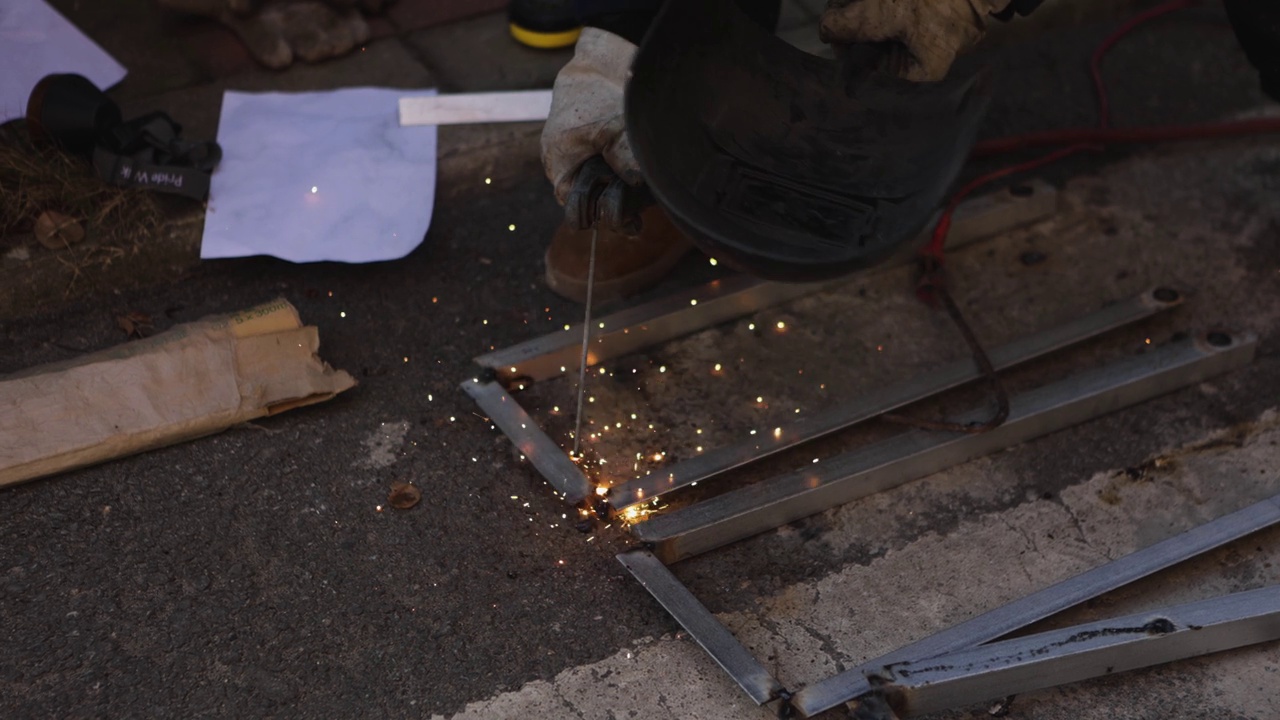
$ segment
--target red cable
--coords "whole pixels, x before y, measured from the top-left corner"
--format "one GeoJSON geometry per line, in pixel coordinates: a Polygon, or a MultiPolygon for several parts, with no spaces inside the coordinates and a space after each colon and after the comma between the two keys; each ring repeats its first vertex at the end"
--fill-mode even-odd
{"type": "Polygon", "coordinates": [[[1280,133],[1280,117],[1250,119],[1183,125],[1134,127],[1130,128],[1084,128],[1053,130],[982,141],[974,145],[970,158],[981,158],[1042,147],[1084,143],[1103,145],[1145,144],[1200,140],[1280,133]]]}
{"type": "Polygon", "coordinates": [[[1133,16],[1110,35],[1095,49],[1090,61],[1090,69],[1097,95],[1099,116],[1097,125],[1101,128],[1110,127],[1110,111],[1107,93],[1101,70],[1101,63],[1107,53],[1123,38],[1135,29],[1152,20],[1175,11],[1187,8],[1195,4],[1195,0],[1173,0],[1133,16]]]}
{"type": "Polygon", "coordinates": [[[1005,177],[1038,168],[1079,152],[1090,150],[1101,150],[1099,145],[1077,144],[1054,151],[1043,156],[1018,164],[998,169],[979,176],[971,180],[952,195],[933,231],[930,242],[921,252],[932,259],[941,262],[946,238],[951,226],[953,215],[959,204],[968,196],[986,184],[1005,177]]]}
{"type": "Polygon", "coordinates": [[[934,230],[930,242],[922,252],[927,270],[921,286],[922,295],[928,297],[928,284],[942,282],[937,270],[942,264],[945,243],[955,210],[960,201],[982,186],[1001,178],[1040,167],[1085,150],[1098,150],[1111,145],[1185,141],[1273,133],[1280,133],[1280,118],[1264,118],[1185,125],[1111,128],[1109,102],[1101,71],[1101,63],[1108,51],[1135,29],[1156,18],[1197,4],[1195,0],[1171,0],[1131,18],[1109,35],[1091,56],[1090,67],[1099,106],[1099,122],[1097,127],[1046,131],[984,141],[976,144],[969,157],[977,158],[1047,146],[1066,146],[1038,158],[987,173],[968,182],[954,194],[944,209],[934,230]]]}

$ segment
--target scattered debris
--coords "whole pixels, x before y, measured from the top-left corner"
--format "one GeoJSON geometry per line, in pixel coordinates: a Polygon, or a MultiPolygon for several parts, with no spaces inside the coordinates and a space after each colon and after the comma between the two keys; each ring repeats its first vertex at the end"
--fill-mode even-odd
{"type": "Polygon", "coordinates": [[[149,315],[136,311],[131,311],[124,314],[115,316],[117,325],[128,339],[140,339],[148,336],[154,330],[154,323],[149,315]]]}
{"type": "Polygon", "coordinates": [[[84,229],[78,221],[64,214],[53,211],[45,211],[36,220],[34,226],[34,235],[41,244],[52,250],[64,249],[82,241],[85,235],[84,229]]]}
{"type": "MultiPolygon", "coordinates": [[[[91,166],[82,159],[55,149],[33,147],[20,122],[0,130],[0,250],[7,250],[26,233],[36,234],[36,225],[41,217],[54,214],[77,219],[86,239],[93,241],[74,248],[69,261],[78,267],[102,264],[133,252],[158,234],[163,223],[163,215],[157,201],[145,190],[120,188],[106,184],[95,175],[91,166]]],[[[70,246],[59,243],[53,246],[53,250],[67,253],[70,246]]]]}
{"type": "Polygon", "coordinates": [[[1009,715],[1011,711],[1012,705],[1016,695],[1010,695],[997,701],[990,706],[988,710],[988,715],[992,717],[1005,717],[1009,715]]]}
{"type": "Polygon", "coordinates": [[[418,504],[421,499],[421,493],[419,489],[411,483],[398,482],[392,485],[391,491],[388,497],[388,503],[394,508],[404,510],[410,509],[418,504]]]}

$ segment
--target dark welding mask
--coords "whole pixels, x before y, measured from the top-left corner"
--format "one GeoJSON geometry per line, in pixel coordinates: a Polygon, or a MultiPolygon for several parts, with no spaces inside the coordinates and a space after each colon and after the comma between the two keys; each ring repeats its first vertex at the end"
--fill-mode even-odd
{"type": "Polygon", "coordinates": [[[650,191],[677,224],[706,252],[756,276],[783,281],[820,281],[873,265],[907,249],[942,203],[968,154],[989,101],[983,75],[954,76],[941,83],[912,83],[879,73],[865,73],[866,59],[825,60],[794,48],[747,17],[733,0],[668,1],[639,48],[626,91],[625,112],[628,138],[650,191]]]}

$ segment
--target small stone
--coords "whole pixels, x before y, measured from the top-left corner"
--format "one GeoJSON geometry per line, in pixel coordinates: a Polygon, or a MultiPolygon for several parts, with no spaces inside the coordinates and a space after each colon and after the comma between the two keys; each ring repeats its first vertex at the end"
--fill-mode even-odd
{"type": "Polygon", "coordinates": [[[394,508],[403,510],[412,508],[420,502],[421,498],[421,493],[412,483],[394,483],[388,498],[388,503],[394,508]]]}

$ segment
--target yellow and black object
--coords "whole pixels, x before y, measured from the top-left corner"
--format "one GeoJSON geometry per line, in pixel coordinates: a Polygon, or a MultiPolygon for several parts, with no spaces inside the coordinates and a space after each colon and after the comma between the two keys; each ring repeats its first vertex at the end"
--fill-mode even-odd
{"type": "Polygon", "coordinates": [[[556,49],[570,46],[576,43],[581,30],[581,25],[572,0],[512,0],[509,4],[509,26],[512,37],[523,45],[540,49],[556,49]]]}

